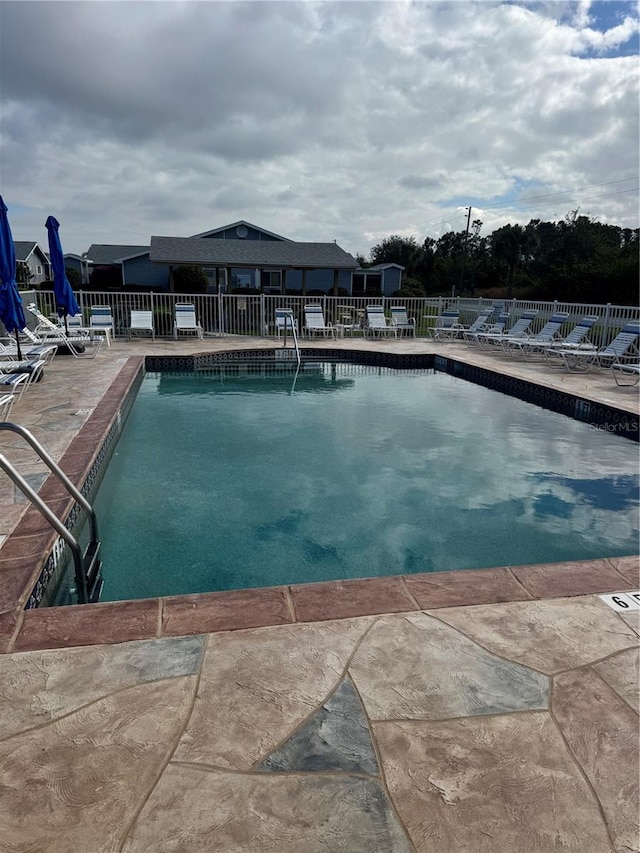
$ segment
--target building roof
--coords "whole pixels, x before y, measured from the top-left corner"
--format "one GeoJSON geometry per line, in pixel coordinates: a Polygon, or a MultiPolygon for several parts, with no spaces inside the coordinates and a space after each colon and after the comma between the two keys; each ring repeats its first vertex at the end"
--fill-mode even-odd
{"type": "Polygon", "coordinates": [[[215,234],[234,229],[239,226],[243,226],[268,235],[281,241],[292,242],[291,240],[268,230],[260,226],[255,225],[245,220],[239,220],[239,221],[214,229],[192,235],[192,237],[209,237],[215,234]]]}
{"type": "Polygon", "coordinates": [[[92,244],[86,253],[85,257],[94,265],[110,265],[117,264],[122,258],[137,254],[141,254],[149,251],[149,246],[112,244],[92,244]]]}
{"type": "Polygon", "coordinates": [[[40,253],[44,260],[48,262],[47,254],[43,251],[36,241],[14,241],[14,245],[16,261],[26,261],[32,253],[36,250],[40,253]]]}
{"type": "Polygon", "coordinates": [[[211,240],[199,238],[184,238],[151,236],[150,258],[152,262],[170,264],[190,264],[218,266],[250,267],[356,269],[359,265],[355,258],[334,243],[319,243],[241,240],[211,240]]]}

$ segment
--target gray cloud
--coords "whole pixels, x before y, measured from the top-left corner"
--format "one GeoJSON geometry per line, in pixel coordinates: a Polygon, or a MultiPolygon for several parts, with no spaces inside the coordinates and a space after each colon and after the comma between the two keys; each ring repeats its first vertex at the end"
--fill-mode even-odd
{"type": "MultiPolygon", "coordinates": [[[[363,252],[390,233],[436,236],[443,219],[451,227],[465,227],[453,200],[483,199],[484,232],[507,222],[553,217],[554,209],[490,208],[524,182],[550,192],[606,183],[638,175],[638,80],[636,56],[611,57],[612,48],[625,45],[638,29],[635,5],[605,33],[598,30],[590,4],[542,3],[461,2],[440,3],[152,2],[38,2],[1,4],[0,69],[2,102],[0,176],[15,238],[45,240],[44,221],[51,212],[59,218],[65,250],[81,252],[92,242],[146,242],[152,233],[188,235],[244,217],[293,239],[335,239],[351,252],[363,252]]],[[[637,195],[630,193],[590,203],[594,216],[626,226],[637,226],[637,195]]],[[[557,204],[561,217],[580,200],[569,194],[557,204]]]]}

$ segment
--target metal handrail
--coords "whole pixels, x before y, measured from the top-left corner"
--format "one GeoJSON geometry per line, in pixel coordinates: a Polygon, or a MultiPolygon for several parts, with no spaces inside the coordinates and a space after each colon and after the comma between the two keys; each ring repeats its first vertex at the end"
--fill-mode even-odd
{"type": "MultiPolygon", "coordinates": [[[[88,603],[87,579],[82,551],[76,539],[4,455],[0,453],[0,466],[15,484],[69,546],[73,556],[79,603],[88,603]]],[[[35,437],[25,428],[20,425],[8,422],[0,422],[0,430],[7,430],[18,434],[28,442],[40,458],[60,481],[74,499],[88,513],[92,542],[98,542],[98,530],[96,514],[92,506],[70,480],[35,437]]]]}
{"type": "Polygon", "coordinates": [[[301,359],[293,313],[292,309],[283,309],[282,312],[285,318],[283,333],[283,348],[286,348],[287,334],[287,328],[290,320],[291,325],[291,331],[298,365],[301,365],[301,359]]]}

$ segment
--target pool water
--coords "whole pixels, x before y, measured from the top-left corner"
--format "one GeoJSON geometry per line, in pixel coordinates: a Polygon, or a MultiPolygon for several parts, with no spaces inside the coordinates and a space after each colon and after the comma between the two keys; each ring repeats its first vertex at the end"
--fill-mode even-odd
{"type": "Polygon", "coordinates": [[[444,373],[326,364],[305,365],[298,375],[279,367],[226,368],[193,374],[147,374],[95,501],[101,530],[105,582],[103,601],[359,577],[588,559],[636,553],[639,533],[637,446],[630,441],[444,373]]]}

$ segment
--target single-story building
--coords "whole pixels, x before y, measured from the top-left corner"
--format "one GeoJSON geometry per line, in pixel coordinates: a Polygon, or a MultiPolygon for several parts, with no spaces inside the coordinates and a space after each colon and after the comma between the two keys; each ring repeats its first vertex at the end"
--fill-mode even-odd
{"type": "Polygon", "coordinates": [[[208,279],[208,292],[256,291],[273,294],[282,293],[390,296],[401,287],[403,267],[396,264],[381,264],[365,270],[361,269],[354,257],[335,243],[300,242],[292,240],[243,220],[185,238],[179,237],[151,236],[151,246],[136,246],[93,244],[85,255],[91,272],[93,286],[99,286],[101,277],[107,290],[118,286],[147,288],[152,291],[173,290],[173,273],[177,266],[194,265],[203,268],[208,279]]]}

